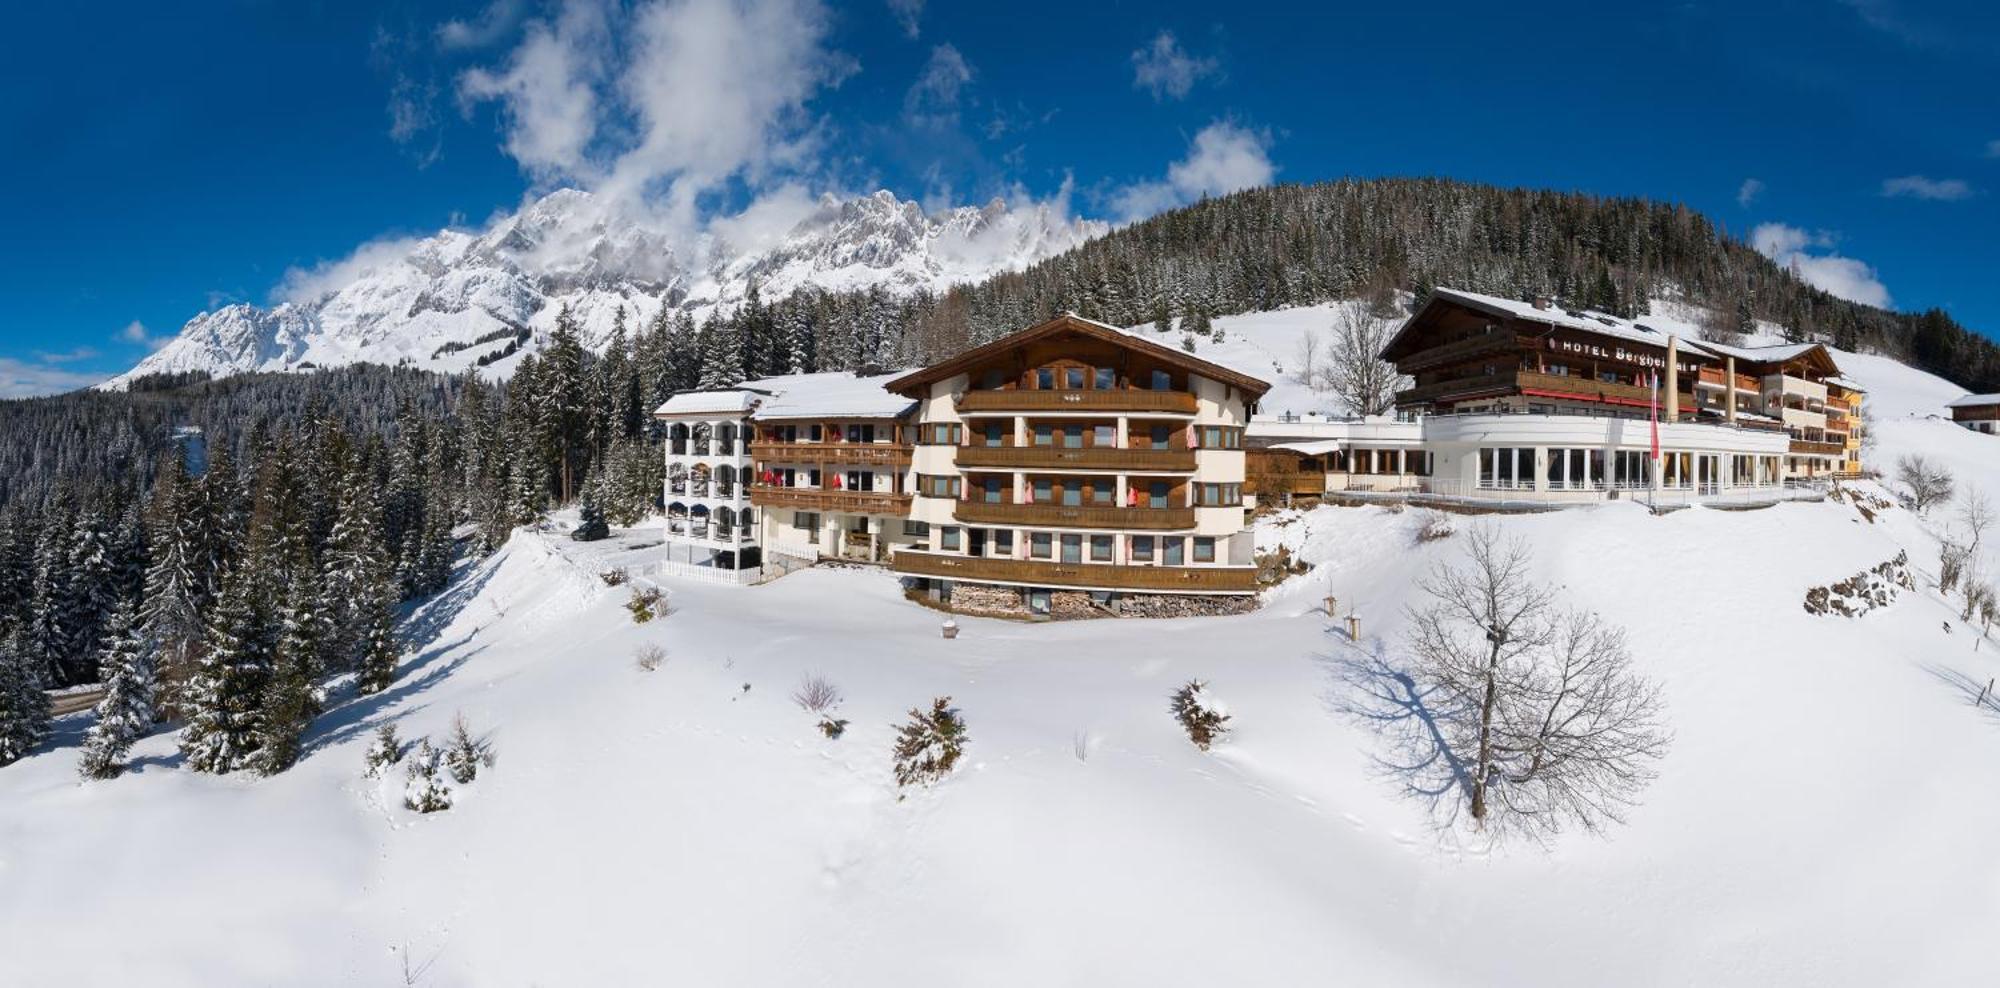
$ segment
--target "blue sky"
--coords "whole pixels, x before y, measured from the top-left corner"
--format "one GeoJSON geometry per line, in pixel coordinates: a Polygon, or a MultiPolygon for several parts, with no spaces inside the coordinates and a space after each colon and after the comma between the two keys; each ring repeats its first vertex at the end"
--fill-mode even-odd
{"type": "Polygon", "coordinates": [[[65,389],[125,369],[196,312],[235,300],[269,303],[291,272],[334,262],[373,240],[480,221],[538,191],[567,183],[639,196],[691,229],[754,206],[883,187],[934,205],[1010,198],[1065,202],[1074,213],[1115,220],[1258,181],[1422,174],[1688,202],[1838,292],[1907,309],[1941,305],[1974,329],[2000,335],[1994,231],[2000,230],[2000,15],[1990,5],[1828,0],[1725,3],[1333,4],[988,4],[871,0],[825,7],[811,0],[260,2],[35,5],[14,11],[0,47],[0,202],[0,397],[65,389]]]}

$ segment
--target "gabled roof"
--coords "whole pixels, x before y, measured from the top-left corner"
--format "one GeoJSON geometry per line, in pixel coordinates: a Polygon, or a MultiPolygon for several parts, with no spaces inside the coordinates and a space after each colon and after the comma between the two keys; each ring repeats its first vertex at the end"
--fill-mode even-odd
{"type": "Polygon", "coordinates": [[[1253,399],[1261,396],[1272,387],[1269,382],[1223,365],[1153,341],[1111,325],[1084,318],[1072,313],[1064,313],[1039,324],[963,352],[945,361],[892,379],[883,386],[890,391],[919,398],[922,388],[964,372],[988,359],[1001,355],[1019,346],[1066,332],[1072,332],[1113,343],[1243,390],[1253,399]]]}
{"type": "Polygon", "coordinates": [[[1970,394],[1946,403],[1946,408],[1986,406],[2000,404],[2000,394],[1970,394]]]}
{"type": "MultiPolygon", "coordinates": [[[[1667,347],[1669,334],[1637,321],[1592,311],[1567,311],[1558,306],[1538,309],[1532,302],[1509,299],[1465,290],[1439,287],[1433,290],[1424,305],[1403,324],[1382,351],[1384,360],[1399,351],[1406,336],[1434,306],[1442,304],[1468,308],[1502,319],[1515,319],[1663,348],[1667,347]]],[[[1679,352],[1696,357],[1713,359],[1715,355],[1708,345],[1683,337],[1678,340],[1679,352]]]]}
{"type": "Polygon", "coordinates": [[[1837,374],[1839,370],[1825,346],[1818,343],[1803,343],[1750,347],[1738,347],[1715,343],[1706,343],[1703,345],[1724,356],[1733,357],[1740,361],[1768,364],[1781,364],[1799,360],[1804,360],[1830,374],[1837,374]]]}

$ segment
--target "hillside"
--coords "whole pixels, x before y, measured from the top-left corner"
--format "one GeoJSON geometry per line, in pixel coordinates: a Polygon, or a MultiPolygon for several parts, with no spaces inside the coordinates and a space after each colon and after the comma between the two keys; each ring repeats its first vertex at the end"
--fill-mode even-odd
{"type": "MultiPolygon", "coordinates": [[[[1926,587],[1858,620],[1805,614],[1803,592],[1907,550],[1923,588],[1937,560],[1936,524],[1894,508],[1870,524],[1850,505],[1826,501],[1745,512],[1692,509],[1657,518],[1630,503],[1490,521],[1535,544],[1538,573],[1629,631],[1639,666],[1662,683],[1675,742],[1643,804],[1604,838],[1568,833],[1547,850],[1438,836],[1375,761],[1382,741],[1349,713],[1352,659],[1395,654],[1414,577],[1461,550],[1462,537],[1417,546],[1418,512],[1329,507],[1264,519],[1259,543],[1292,547],[1314,566],[1243,617],[1028,625],[966,617],[954,642],[882,572],[821,567],[751,589],[668,582],[674,614],[635,626],[597,572],[652,559],[658,538],[642,528],[590,546],[522,531],[404,625],[413,649],[390,692],[359,700],[341,683],[301,765],[270,780],[185,772],[168,734],[141,742],[135,770],[112,782],[79,784],[74,766],[83,715],[62,720],[56,743],[0,772],[0,984],[101,983],[143,967],[154,984],[301,983],[538,984],[1158,984],[1958,984],[1989,965],[1987,932],[2000,922],[2000,790],[1980,784],[2000,756],[2000,716],[1973,708],[1969,691],[2000,672],[2000,656],[1926,587]],[[397,805],[403,782],[362,777],[367,735],[381,722],[436,739],[458,712],[491,736],[498,758],[446,813],[421,817],[397,805]],[[906,709],[948,693],[969,721],[968,763],[942,785],[900,799],[889,777],[889,743],[906,709]],[[1191,676],[1206,679],[1233,715],[1234,732],[1210,753],[1195,751],[1165,712],[1167,693],[1191,676]],[[787,696],[809,671],[840,685],[847,736],[825,740],[787,696]],[[1355,644],[1318,612],[1329,587],[1362,618],[1355,644]],[[642,642],[668,650],[658,671],[633,666],[642,642]]],[[[1841,355],[1876,407],[1878,464],[1915,450],[1950,462],[1962,480],[2000,492],[2000,442],[1925,416],[1958,388],[1884,358],[1841,355]]],[[[1303,310],[1219,319],[1232,360],[1282,359],[1324,314],[1303,310]]]]}

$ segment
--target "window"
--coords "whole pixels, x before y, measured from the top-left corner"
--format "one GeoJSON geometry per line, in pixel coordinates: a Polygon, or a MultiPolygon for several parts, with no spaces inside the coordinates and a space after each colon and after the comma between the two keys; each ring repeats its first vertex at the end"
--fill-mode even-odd
{"type": "Polygon", "coordinates": [[[1213,563],[1215,559],[1215,538],[1196,536],[1193,540],[1194,545],[1193,556],[1194,561],[1198,563],[1213,563]]]}
{"type": "Polygon", "coordinates": [[[1062,556],[1060,560],[1064,563],[1080,563],[1082,552],[1082,535],[1066,534],[1061,537],[1062,556]]]}
{"type": "Polygon", "coordinates": [[[1053,495],[1052,480],[1045,478],[1037,478],[1032,481],[1032,495],[1036,503],[1047,504],[1053,503],[1053,495]]]}
{"type": "Polygon", "coordinates": [[[1063,430],[1063,447],[1072,449],[1083,448],[1083,427],[1079,425],[1066,425],[1063,430]]]}
{"type": "Polygon", "coordinates": [[[962,529],[955,526],[948,526],[940,529],[941,535],[941,548],[946,551],[957,551],[961,548],[962,536],[962,529]]]}
{"type": "Polygon", "coordinates": [[[1090,539],[1090,557],[1093,562],[1111,562],[1113,558],[1114,537],[1110,535],[1092,535],[1090,539]]]}
{"type": "Polygon", "coordinates": [[[1096,368],[1094,375],[1094,388],[1098,390],[1112,390],[1115,386],[1115,371],[1110,368],[1096,368]]]}
{"type": "Polygon", "coordinates": [[[1111,448],[1116,446],[1115,426],[1110,424],[1101,424],[1093,427],[1092,440],[1092,446],[1099,448],[1111,448]]]}
{"type": "Polygon", "coordinates": [[[1061,490],[1061,503],[1065,506],[1080,506],[1082,502],[1082,485],[1080,481],[1074,478],[1066,479],[1061,490]]]}
{"type": "Polygon", "coordinates": [[[849,424],[846,429],[848,442],[865,443],[872,443],[876,440],[874,424],[849,424]]]}
{"type": "Polygon", "coordinates": [[[1177,537],[1164,537],[1162,541],[1164,552],[1164,564],[1169,565],[1182,565],[1184,561],[1184,539],[1177,537]]]}
{"type": "Polygon", "coordinates": [[[930,525],[926,522],[909,520],[905,519],[901,523],[902,534],[907,537],[923,538],[928,536],[930,532],[930,525]]]}
{"type": "Polygon", "coordinates": [[[1243,429],[1223,426],[1203,426],[1200,433],[1201,447],[1207,449],[1240,449],[1243,429]]]}
{"type": "Polygon", "coordinates": [[[1154,425],[1150,429],[1151,448],[1157,450],[1165,450],[1170,448],[1173,430],[1171,426],[1161,425],[1154,425]]]}
{"type": "Polygon", "coordinates": [[[1154,557],[1154,538],[1150,536],[1135,536],[1130,538],[1130,548],[1131,560],[1136,563],[1150,563],[1154,557]]]}
{"type": "Polygon", "coordinates": [[[1164,391],[1172,390],[1172,381],[1171,376],[1167,371],[1155,370],[1150,375],[1151,390],[1164,391]]]}
{"type": "Polygon", "coordinates": [[[794,528],[799,531],[816,533],[820,525],[820,515],[816,512],[799,511],[794,513],[794,528]]]}
{"type": "Polygon", "coordinates": [[[1165,508],[1169,507],[1171,484],[1165,481],[1154,481],[1149,483],[1149,493],[1148,506],[1152,508],[1165,508]]]}
{"type": "Polygon", "coordinates": [[[987,503],[993,504],[1002,503],[1002,478],[993,476],[982,478],[981,484],[983,500],[987,503]]]}
{"type": "Polygon", "coordinates": [[[1479,455],[1479,486],[1489,488],[1532,488],[1535,484],[1535,449],[1503,447],[1499,448],[1481,448],[1479,455]]]}
{"type": "Polygon", "coordinates": [[[1053,425],[1046,423],[1038,423],[1033,426],[1033,439],[1034,445],[1042,447],[1049,447],[1053,445],[1053,425]]]}
{"type": "Polygon", "coordinates": [[[996,529],[991,531],[991,538],[992,554],[1002,556],[1012,556],[1014,544],[1014,534],[1012,530],[996,529]]]}
{"type": "Polygon", "coordinates": [[[984,424],[984,435],[985,445],[989,447],[1003,446],[1006,435],[1007,423],[1003,420],[990,420],[984,424]]]}
{"type": "Polygon", "coordinates": [[[1204,507],[1228,507],[1242,505],[1241,486],[1237,484],[1203,483],[1197,486],[1198,505],[1204,507]]]}
{"type": "Polygon", "coordinates": [[[1050,613],[1051,607],[1051,594],[1049,590],[1035,589],[1030,589],[1025,592],[1027,603],[1031,613],[1045,615],[1050,613]]]}
{"type": "Polygon", "coordinates": [[[963,439],[963,425],[956,423],[925,423],[920,430],[920,443],[930,445],[958,445],[963,439]]]}
{"type": "Polygon", "coordinates": [[[846,488],[851,491],[869,491],[873,489],[873,473],[855,470],[847,472],[845,480],[846,488]]]}
{"type": "Polygon", "coordinates": [[[923,496],[936,498],[957,499],[961,493],[961,478],[957,477],[919,474],[918,479],[918,490],[923,496]]]}
{"type": "Polygon", "coordinates": [[[1042,390],[1049,390],[1055,387],[1054,369],[1048,368],[1038,368],[1035,373],[1036,387],[1042,390]]]}
{"type": "Polygon", "coordinates": [[[820,424],[811,424],[808,428],[808,433],[809,441],[816,443],[823,441],[823,426],[820,424]]]}
{"type": "Polygon", "coordinates": [[[982,379],[982,388],[990,390],[1002,389],[1004,382],[1004,372],[998,368],[990,368],[984,372],[982,379]]]}
{"type": "Polygon", "coordinates": [[[821,475],[819,469],[813,468],[806,471],[808,480],[807,486],[813,489],[817,489],[821,487],[821,475]]]}
{"type": "Polygon", "coordinates": [[[1092,484],[1092,504],[1105,506],[1114,504],[1114,495],[1113,482],[1100,479],[1092,484]]]}
{"type": "Polygon", "coordinates": [[[1070,390],[1082,390],[1085,385],[1085,369],[1080,367],[1064,368],[1064,388],[1070,390]]]}
{"type": "Polygon", "coordinates": [[[1031,557],[1039,559],[1049,559],[1052,555],[1053,536],[1049,533],[1038,533],[1030,533],[1029,544],[1031,557]]]}

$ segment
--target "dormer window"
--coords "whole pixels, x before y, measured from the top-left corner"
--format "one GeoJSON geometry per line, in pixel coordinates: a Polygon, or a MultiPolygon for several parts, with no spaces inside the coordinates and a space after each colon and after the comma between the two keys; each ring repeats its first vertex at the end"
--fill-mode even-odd
{"type": "Polygon", "coordinates": [[[1035,373],[1036,377],[1036,388],[1043,390],[1050,390],[1055,388],[1055,374],[1053,368],[1038,368],[1035,373]]]}
{"type": "Polygon", "coordinates": [[[1082,390],[1085,386],[1085,369],[1080,367],[1064,368],[1064,388],[1068,390],[1082,390]]]}

